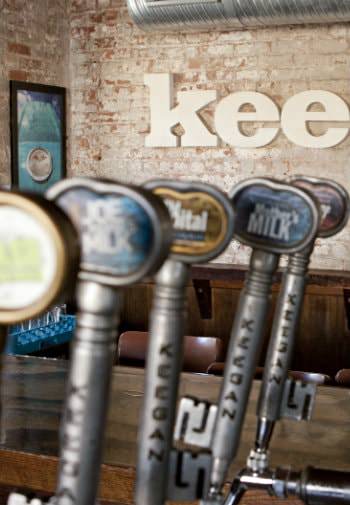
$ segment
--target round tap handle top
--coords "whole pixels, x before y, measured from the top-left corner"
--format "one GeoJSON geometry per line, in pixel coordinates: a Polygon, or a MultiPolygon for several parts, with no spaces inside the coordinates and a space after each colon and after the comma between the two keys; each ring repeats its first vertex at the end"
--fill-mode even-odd
{"type": "Polygon", "coordinates": [[[79,266],[79,243],[77,231],[65,213],[53,203],[37,195],[5,191],[0,191],[0,324],[14,324],[27,319],[33,318],[56,303],[68,299],[74,292],[75,282],[79,266]]]}
{"type": "Polygon", "coordinates": [[[346,225],[349,219],[350,203],[349,194],[343,186],[336,182],[325,178],[321,178],[302,176],[295,176],[287,181],[301,189],[306,190],[313,195],[314,198],[319,204],[321,215],[317,237],[327,238],[334,235],[341,231],[346,225]]]}
{"type": "Polygon", "coordinates": [[[144,186],[155,194],[161,197],[168,208],[173,222],[174,234],[171,250],[171,257],[185,263],[196,263],[207,262],[216,257],[223,252],[233,238],[234,218],[231,202],[221,190],[211,185],[195,181],[188,182],[158,179],[149,181],[144,186]]]}
{"type": "Polygon", "coordinates": [[[130,285],[157,271],[169,253],[172,236],[171,218],[161,199],[144,189],[103,179],[80,178],[62,180],[47,191],[47,197],[52,200],[66,212],[79,231],[82,251],[79,278],[115,287],[130,285]]]}
{"type": "Polygon", "coordinates": [[[229,194],[233,206],[235,217],[235,238],[250,247],[277,254],[291,254],[302,250],[313,241],[318,229],[319,217],[319,210],[316,202],[308,192],[288,184],[265,178],[250,178],[236,185],[229,194]]]}

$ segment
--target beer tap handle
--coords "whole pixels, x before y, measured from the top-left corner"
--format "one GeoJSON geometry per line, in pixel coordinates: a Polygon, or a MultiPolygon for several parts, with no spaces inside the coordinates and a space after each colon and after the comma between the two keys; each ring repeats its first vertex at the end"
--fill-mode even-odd
{"type": "Polygon", "coordinates": [[[258,359],[262,344],[262,334],[271,300],[271,290],[273,275],[278,265],[278,255],[266,253],[258,250],[252,253],[249,272],[239,302],[228,348],[225,369],[211,445],[213,454],[212,484],[219,492],[228,468],[238,449],[244,417],[258,359]]]}
{"type": "Polygon", "coordinates": [[[60,446],[61,452],[59,463],[57,490],[56,496],[59,503],[75,502],[71,490],[79,496],[82,504],[87,503],[89,497],[84,490],[97,489],[99,478],[98,464],[101,459],[102,443],[101,445],[102,431],[105,423],[111,373],[116,347],[116,339],[119,322],[119,313],[122,301],[122,292],[114,288],[87,281],[79,281],[77,291],[77,325],[72,350],[70,374],[66,394],[66,401],[62,423],[64,428],[61,432],[60,446]],[[77,486],[77,475],[84,475],[86,480],[83,485],[77,486]],[[80,434],[79,425],[85,426],[80,434]]]}
{"type": "Polygon", "coordinates": [[[209,497],[213,498],[220,493],[229,467],[238,450],[243,423],[254,374],[262,343],[267,315],[270,304],[273,276],[277,268],[280,255],[294,253],[302,250],[314,239],[317,229],[317,208],[313,200],[305,192],[285,184],[262,178],[255,178],[246,180],[234,187],[230,195],[235,215],[235,237],[243,243],[253,248],[249,270],[236,313],[229,344],[211,446],[213,457],[211,477],[211,486],[209,497]]]}
{"type": "MultiPolygon", "coordinates": [[[[288,406],[284,409],[283,395],[288,397],[287,373],[290,367],[296,333],[300,318],[310,257],[314,246],[314,239],[305,249],[290,256],[283,278],[274,318],[264,370],[263,379],[257,408],[258,421],[255,448],[251,453],[253,462],[256,458],[261,458],[261,452],[267,453],[275,422],[280,418],[290,413],[288,406]]],[[[349,214],[349,196],[342,186],[330,180],[301,176],[297,176],[289,180],[293,185],[311,194],[319,208],[319,214],[317,236],[325,238],[330,237],[341,231],[347,222],[349,214]]],[[[301,397],[305,392],[304,385],[296,381],[293,386],[300,392],[301,397]]]]}
{"type": "Polygon", "coordinates": [[[59,505],[95,505],[97,494],[105,424],[109,394],[112,366],[115,356],[116,339],[122,295],[122,288],[136,282],[158,270],[169,252],[171,237],[171,222],[169,214],[163,202],[150,192],[143,189],[116,183],[112,181],[82,178],[61,181],[49,189],[48,197],[56,202],[71,218],[79,231],[82,249],[77,296],[78,309],[76,330],[67,383],[67,394],[62,423],[60,443],[60,457],[55,502],[59,505]]]}
{"type": "Polygon", "coordinates": [[[197,456],[187,452],[173,452],[172,448],[177,396],[182,360],[183,339],[187,315],[186,302],[186,288],[191,264],[205,262],[218,256],[227,246],[233,236],[233,211],[229,199],[218,188],[199,182],[190,182],[159,180],[147,182],[146,187],[162,198],[168,208],[172,218],[174,233],[170,257],[156,276],[155,294],[151,316],[150,337],[145,376],[145,393],[139,435],[135,495],[136,505],[162,505],[167,499],[176,500],[196,499],[203,489],[203,474],[207,475],[209,480],[210,457],[207,453],[197,456]]]}
{"type": "Polygon", "coordinates": [[[294,337],[299,320],[304,295],[307,269],[312,246],[308,246],[308,250],[292,255],[289,259],[286,271],[283,276],[280,293],[274,316],[272,330],[264,370],[257,411],[258,415],[258,423],[256,439],[256,449],[267,451],[272,434],[274,421],[279,420],[285,383],[290,365],[294,347],[294,337]]]}
{"type": "Polygon", "coordinates": [[[156,503],[160,503],[167,492],[169,469],[167,462],[172,446],[173,429],[179,379],[182,365],[183,336],[185,332],[186,315],[185,311],[186,301],[185,293],[189,275],[189,265],[173,260],[167,260],[156,276],[156,287],[151,315],[150,336],[146,362],[144,408],[141,420],[141,426],[138,436],[138,478],[136,490],[136,497],[137,503],[148,502],[151,498],[156,503]]]}

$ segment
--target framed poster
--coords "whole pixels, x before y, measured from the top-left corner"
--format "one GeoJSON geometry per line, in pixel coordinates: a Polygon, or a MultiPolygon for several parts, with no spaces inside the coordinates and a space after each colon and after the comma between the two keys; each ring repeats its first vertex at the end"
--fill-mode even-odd
{"type": "Polygon", "coordinates": [[[39,193],[43,193],[54,183],[65,177],[66,171],[66,121],[65,117],[66,93],[65,88],[17,81],[10,81],[10,120],[11,142],[11,183],[12,187],[39,193]]]}

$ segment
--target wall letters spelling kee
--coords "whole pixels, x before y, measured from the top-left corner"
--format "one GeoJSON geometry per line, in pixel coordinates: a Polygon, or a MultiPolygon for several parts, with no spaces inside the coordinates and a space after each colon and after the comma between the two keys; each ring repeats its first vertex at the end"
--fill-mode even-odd
{"type": "Polygon", "coordinates": [[[350,111],[345,101],[335,94],[328,91],[312,90],[299,93],[288,99],[280,112],[278,107],[272,99],[262,93],[245,91],[232,93],[222,99],[216,107],[214,121],[216,135],[210,132],[203,122],[198,113],[217,98],[217,92],[213,90],[182,91],[177,93],[177,105],[174,107],[173,84],[173,75],[165,73],[145,74],[144,83],[149,87],[150,97],[151,129],[145,140],[145,147],[193,147],[200,146],[211,147],[218,146],[219,137],[228,144],[240,148],[258,148],[270,144],[278,135],[280,128],[276,126],[258,128],[253,135],[245,135],[240,128],[241,123],[251,122],[279,123],[286,137],[294,144],[307,148],[317,148],[321,149],[333,147],[344,141],[349,132],[350,124],[348,127],[332,125],[321,135],[313,135],[308,128],[309,122],[350,122],[350,111]],[[173,134],[172,128],[180,123],[185,133],[180,137],[173,134]],[[254,108],[254,112],[242,112],[242,106],[249,104],[254,108]],[[321,104],[323,111],[310,111],[312,104],[321,104]]]}

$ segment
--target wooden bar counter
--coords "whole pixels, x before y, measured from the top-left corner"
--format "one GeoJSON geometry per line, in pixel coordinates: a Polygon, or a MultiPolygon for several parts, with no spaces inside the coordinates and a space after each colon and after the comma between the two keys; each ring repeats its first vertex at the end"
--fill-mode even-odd
{"type": "MultiPolygon", "coordinates": [[[[58,428],[64,395],[67,361],[25,357],[6,357],[4,365],[4,393],[0,459],[0,485],[27,489],[48,494],[54,491],[58,449],[58,428]]],[[[298,469],[310,464],[324,467],[350,470],[350,390],[330,387],[319,387],[313,421],[309,423],[288,421],[282,421],[278,424],[271,448],[273,465],[291,465],[298,469]]],[[[116,367],[113,372],[112,390],[108,420],[100,494],[102,500],[128,505],[133,503],[132,491],[135,472],[136,446],[139,413],[143,395],[143,369],[116,367]]],[[[202,374],[182,374],[180,394],[194,396],[214,402],[218,395],[221,378],[202,374]]],[[[255,434],[255,412],[259,383],[255,381],[245,423],[239,455],[231,469],[230,478],[243,466],[255,434]]],[[[247,493],[244,504],[280,502],[260,492],[247,493]]]]}

